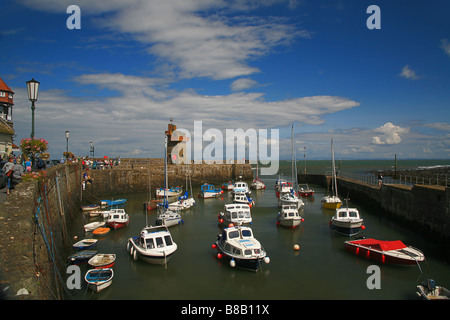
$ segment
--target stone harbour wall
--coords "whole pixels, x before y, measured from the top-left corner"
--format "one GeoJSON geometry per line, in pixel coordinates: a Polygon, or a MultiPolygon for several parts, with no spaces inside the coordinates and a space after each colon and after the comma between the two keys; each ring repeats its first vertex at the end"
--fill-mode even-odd
{"type": "Polygon", "coordinates": [[[3,203],[0,209],[0,291],[1,298],[10,300],[19,299],[62,299],[64,295],[67,257],[67,248],[71,246],[73,240],[69,238],[67,231],[75,213],[79,213],[81,192],[81,166],[77,164],[66,164],[53,167],[48,170],[45,178],[39,181],[21,181],[3,203]]]}

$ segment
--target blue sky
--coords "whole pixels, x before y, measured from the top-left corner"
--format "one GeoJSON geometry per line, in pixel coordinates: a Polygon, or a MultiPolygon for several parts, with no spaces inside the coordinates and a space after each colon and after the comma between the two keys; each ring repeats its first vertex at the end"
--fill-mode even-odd
{"type": "Polygon", "coordinates": [[[330,139],[334,139],[336,158],[367,159],[420,158],[450,158],[450,4],[446,1],[391,1],[236,0],[232,1],[210,0],[121,1],[17,0],[4,3],[0,21],[1,42],[0,77],[15,91],[13,117],[17,144],[31,132],[31,110],[26,95],[26,81],[34,78],[42,83],[36,105],[35,136],[49,140],[51,158],[59,158],[66,149],[65,131],[70,130],[69,149],[77,155],[89,154],[89,140],[95,144],[96,156],[159,157],[163,156],[163,134],[171,117],[179,128],[193,130],[194,121],[202,121],[204,129],[280,129],[278,145],[281,158],[290,158],[291,124],[295,125],[296,154],[301,157],[305,146],[309,160],[330,158],[330,139]],[[69,30],[66,25],[68,6],[75,4],[81,9],[81,29],[69,30]],[[371,4],[380,7],[381,29],[367,29],[366,22],[371,15],[365,12],[371,4]]]}

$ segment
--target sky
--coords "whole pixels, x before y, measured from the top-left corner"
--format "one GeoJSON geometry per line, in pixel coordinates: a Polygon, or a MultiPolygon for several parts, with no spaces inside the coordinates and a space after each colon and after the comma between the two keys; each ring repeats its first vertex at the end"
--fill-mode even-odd
{"type": "MultiPolygon", "coordinates": [[[[406,159],[449,159],[450,152],[450,1],[278,0],[106,0],[102,1],[74,0],[14,0],[3,3],[0,13],[0,76],[14,92],[13,118],[16,144],[31,134],[31,103],[27,100],[26,81],[33,78],[41,82],[35,114],[35,137],[47,139],[52,159],[59,159],[66,148],[65,131],[70,131],[69,150],[76,155],[89,155],[89,141],[94,143],[96,157],[164,157],[164,133],[171,118],[177,127],[193,132],[195,122],[201,121],[203,132],[218,131],[225,137],[226,129],[279,130],[279,139],[268,139],[270,148],[278,148],[280,160],[291,158],[291,128],[294,127],[296,158],[319,159],[329,159],[332,138],[337,159],[406,159]],[[81,12],[68,10],[69,5],[77,5],[81,12]],[[367,10],[371,5],[377,5],[379,11],[367,10]],[[80,21],[80,28],[72,28],[80,21]]],[[[203,137],[203,147],[212,142],[203,137]]]]}

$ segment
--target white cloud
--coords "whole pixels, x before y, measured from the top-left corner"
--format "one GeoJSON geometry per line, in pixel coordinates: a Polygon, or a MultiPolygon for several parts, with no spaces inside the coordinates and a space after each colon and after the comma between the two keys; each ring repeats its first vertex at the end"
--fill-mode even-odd
{"type": "Polygon", "coordinates": [[[373,130],[381,135],[377,136],[373,136],[372,143],[378,145],[386,145],[399,144],[402,140],[400,134],[407,133],[409,132],[409,129],[396,126],[390,122],[388,122],[382,126],[373,130]]]}
{"type": "MultiPolygon", "coordinates": [[[[280,2],[292,7],[292,2],[280,1],[238,1],[204,0],[165,0],[95,1],[81,0],[76,3],[80,7],[83,19],[89,17],[99,26],[115,33],[126,34],[147,46],[147,52],[160,59],[159,64],[164,64],[166,69],[170,67],[181,78],[205,77],[215,79],[227,79],[254,74],[261,71],[256,67],[251,66],[249,62],[268,53],[277,46],[288,44],[299,37],[307,38],[312,35],[306,30],[300,30],[296,24],[280,18],[262,18],[250,15],[250,10],[280,2]]],[[[23,3],[36,9],[55,12],[64,12],[68,5],[72,4],[70,0],[23,0],[23,3]]]]}
{"type": "Polygon", "coordinates": [[[440,46],[449,57],[450,55],[450,41],[449,43],[448,39],[444,39],[442,40],[441,41],[441,46],[440,46]]]}
{"type": "MultiPolygon", "coordinates": [[[[53,151],[65,149],[64,131],[70,130],[70,146],[76,153],[87,154],[89,141],[93,141],[98,151],[112,155],[132,156],[137,154],[138,149],[141,155],[156,155],[162,153],[163,133],[171,116],[179,128],[192,130],[194,121],[203,121],[203,129],[216,128],[220,130],[231,129],[268,129],[278,127],[289,126],[294,118],[297,123],[320,124],[324,122],[323,116],[329,114],[356,107],[359,103],[344,97],[326,96],[314,96],[278,101],[265,101],[263,93],[247,93],[241,92],[224,95],[201,95],[193,90],[177,91],[167,89],[163,86],[164,82],[159,79],[126,75],[118,73],[106,74],[85,74],[73,79],[81,86],[80,93],[85,85],[116,91],[113,95],[105,97],[73,97],[70,92],[59,90],[41,90],[36,105],[36,136],[47,138],[53,151]]],[[[24,88],[11,88],[16,92],[15,97],[14,126],[18,133],[28,135],[30,124],[30,111],[24,88]]]]}
{"type": "Polygon", "coordinates": [[[405,65],[402,69],[400,73],[399,74],[400,76],[405,78],[408,79],[415,80],[419,79],[419,76],[416,75],[415,71],[410,68],[409,65],[405,65]]]}
{"type": "Polygon", "coordinates": [[[233,82],[231,85],[231,90],[234,91],[240,91],[242,90],[251,88],[257,85],[258,83],[255,81],[251,79],[247,78],[242,78],[234,81],[233,82]]]}

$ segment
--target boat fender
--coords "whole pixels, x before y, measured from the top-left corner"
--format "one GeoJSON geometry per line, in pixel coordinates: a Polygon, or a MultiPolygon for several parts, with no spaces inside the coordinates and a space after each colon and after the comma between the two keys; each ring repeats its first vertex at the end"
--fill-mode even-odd
{"type": "Polygon", "coordinates": [[[230,266],[234,268],[236,265],[236,263],[233,258],[231,261],[230,259],[230,266]]]}
{"type": "Polygon", "coordinates": [[[383,265],[385,262],[385,255],[383,254],[381,258],[383,265]]]}
{"type": "Polygon", "coordinates": [[[135,247],[131,246],[130,251],[130,255],[133,256],[134,248],[135,247]]]}
{"type": "Polygon", "coordinates": [[[217,256],[218,259],[222,259],[222,254],[220,253],[218,253],[217,256]]]}
{"type": "Polygon", "coordinates": [[[370,250],[367,250],[366,254],[366,258],[370,258],[370,250]]]}
{"type": "Polygon", "coordinates": [[[358,255],[359,253],[360,248],[358,247],[357,246],[355,254],[358,255]]]}
{"type": "Polygon", "coordinates": [[[126,249],[127,247],[127,251],[129,254],[130,250],[130,241],[128,241],[127,244],[126,249]]]}
{"type": "Polygon", "coordinates": [[[136,262],[138,260],[137,251],[138,250],[134,250],[133,254],[133,258],[136,262]]]}
{"type": "Polygon", "coordinates": [[[268,264],[270,263],[270,259],[267,255],[264,259],[264,261],[267,265],[268,264]]]}
{"type": "Polygon", "coordinates": [[[221,224],[225,221],[223,219],[219,219],[219,223],[221,223],[221,224]]]}
{"type": "Polygon", "coordinates": [[[216,247],[218,246],[214,243],[210,246],[214,249],[218,248],[216,247]]]}

